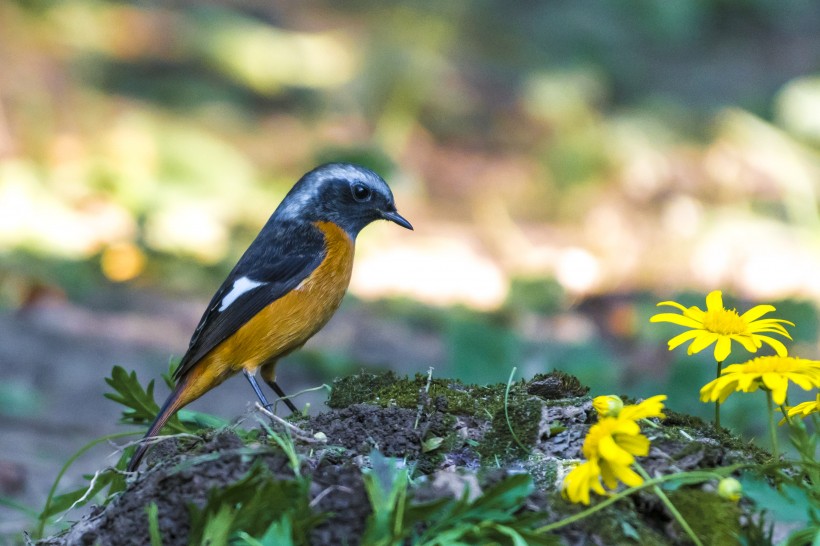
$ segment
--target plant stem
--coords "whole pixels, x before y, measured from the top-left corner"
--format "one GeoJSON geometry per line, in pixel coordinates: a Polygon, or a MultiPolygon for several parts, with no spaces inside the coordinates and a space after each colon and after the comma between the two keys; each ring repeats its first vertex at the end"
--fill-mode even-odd
{"type": "Polygon", "coordinates": [[[773,459],[777,462],[779,459],[779,452],[778,448],[776,426],[774,416],[774,407],[771,390],[766,390],[768,412],[769,414],[769,432],[773,459]]]}
{"type": "MultiPolygon", "coordinates": [[[[658,484],[653,485],[653,490],[663,503],[696,546],[703,546],[703,543],[699,539],[680,512],[676,508],[668,497],[659,486],[658,484]]],[[[635,461],[634,466],[637,472],[646,480],[650,480],[651,479],[647,472],[635,461]]]]}
{"type": "Polygon", "coordinates": [[[506,422],[512,437],[515,442],[525,453],[529,453],[530,449],[523,445],[514,430],[511,422],[509,418],[508,406],[509,394],[513,378],[517,368],[513,367],[506,386],[504,398],[504,411],[506,422]]]}
{"type": "MultiPolygon", "coordinates": [[[[716,430],[719,430],[721,428],[720,415],[720,400],[715,401],[715,419],[714,421],[716,430]]],[[[720,378],[722,367],[722,361],[718,361],[716,369],[716,378],[720,378]]]]}
{"type": "Polygon", "coordinates": [[[681,472],[650,479],[637,486],[631,487],[610,496],[601,502],[563,519],[548,524],[536,529],[535,533],[539,534],[553,531],[585,518],[634,493],[662,483],[677,481],[683,484],[693,484],[702,483],[709,480],[720,479],[729,475],[736,471],[754,466],[750,463],[739,463],[730,466],[713,469],[709,471],[701,471],[681,472]]]}
{"type": "Polygon", "coordinates": [[[42,538],[47,518],[47,514],[61,479],[70,466],[81,456],[87,451],[100,443],[107,442],[111,440],[134,435],[142,433],[137,431],[129,432],[115,433],[97,438],[84,446],[68,459],[61,468],[48,493],[44,508],[40,514],[38,520],[38,524],[33,533],[33,538],[36,539],[42,538]]]}

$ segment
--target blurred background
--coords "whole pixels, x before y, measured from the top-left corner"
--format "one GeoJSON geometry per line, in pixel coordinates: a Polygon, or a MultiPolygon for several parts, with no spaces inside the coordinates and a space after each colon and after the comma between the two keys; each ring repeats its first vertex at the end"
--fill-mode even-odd
{"type": "MultiPolygon", "coordinates": [[[[443,2],[214,0],[190,1],[2,0],[0,4],[0,497],[39,510],[62,462],[91,439],[118,430],[119,406],[103,398],[112,365],[136,370],[142,382],[156,378],[158,399],[168,394],[159,376],[183,350],[208,300],[290,186],[306,171],[325,161],[355,161],[379,171],[393,188],[400,211],[417,228],[413,233],[381,222],[360,235],[351,290],[341,310],[323,332],[279,366],[279,383],[290,393],[331,382],[334,377],[364,369],[392,369],[404,374],[427,373],[479,383],[505,382],[515,366],[517,379],[556,368],[576,374],[597,393],[668,394],[670,408],[707,417],[714,411],[696,398],[699,387],[715,376],[711,350],[692,358],[665,345],[679,327],[647,324],[658,301],[671,299],[703,307],[705,293],[721,288],[729,308],[772,302],[779,317],[794,321],[792,355],[819,358],[817,305],[820,300],[820,4],[806,0],[679,0],[507,2],[484,0],[443,2]]],[[[243,379],[236,377],[192,406],[228,419],[244,414],[254,399],[243,379]]],[[[752,438],[764,437],[764,395],[730,398],[724,422],[752,438]]],[[[64,486],[117,459],[112,446],[103,447],[72,467],[64,486]]],[[[31,523],[23,513],[0,506],[0,536],[11,537],[31,523]]],[[[296,400],[320,412],[327,391],[319,390],[296,400]]],[[[738,346],[728,363],[747,360],[738,346]]]]}

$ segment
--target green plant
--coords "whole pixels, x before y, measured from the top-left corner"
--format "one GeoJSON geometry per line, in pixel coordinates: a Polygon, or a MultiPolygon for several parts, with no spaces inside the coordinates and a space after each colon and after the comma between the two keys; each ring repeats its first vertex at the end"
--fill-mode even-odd
{"type": "Polygon", "coordinates": [[[416,546],[443,546],[461,544],[551,545],[558,543],[553,536],[534,533],[535,524],[541,516],[522,511],[523,502],[534,491],[531,477],[523,474],[509,476],[485,491],[476,499],[470,500],[468,490],[459,498],[442,498],[431,502],[414,504],[408,489],[410,484],[408,469],[374,451],[371,455],[372,469],[365,472],[363,478],[373,512],[368,520],[362,543],[371,546],[401,546],[409,540],[416,546]]]}
{"type": "Polygon", "coordinates": [[[322,519],[312,512],[308,503],[308,480],[303,478],[283,479],[274,476],[262,462],[256,461],[245,476],[236,482],[221,489],[212,489],[203,508],[190,505],[191,526],[189,545],[207,544],[214,546],[226,545],[236,540],[242,540],[249,544],[281,544],[308,544],[308,531],[322,519]],[[275,539],[281,542],[270,542],[275,539]]]}

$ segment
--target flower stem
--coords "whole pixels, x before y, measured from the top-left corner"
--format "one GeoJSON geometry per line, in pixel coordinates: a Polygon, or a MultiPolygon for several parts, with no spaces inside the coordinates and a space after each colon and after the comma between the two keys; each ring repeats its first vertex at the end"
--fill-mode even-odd
{"type": "Polygon", "coordinates": [[[773,459],[778,462],[779,458],[779,452],[778,448],[776,427],[774,415],[774,408],[771,390],[766,390],[768,412],[769,414],[769,432],[773,459]]]}
{"type": "MultiPolygon", "coordinates": [[[[653,490],[673,516],[678,523],[696,546],[703,546],[703,543],[699,539],[682,515],[663,491],[658,484],[653,486],[653,490]]],[[[646,480],[650,480],[651,479],[647,472],[635,461],[634,466],[637,472],[646,480]]]]}
{"type": "Polygon", "coordinates": [[[698,484],[710,480],[721,479],[743,469],[749,468],[756,465],[750,463],[738,463],[729,466],[716,468],[706,471],[698,471],[682,472],[661,476],[644,481],[642,484],[625,489],[617,493],[610,494],[606,499],[575,514],[536,529],[534,533],[539,534],[553,531],[579,521],[596,513],[636,492],[667,482],[679,482],[683,484],[698,484]]]}
{"type": "MultiPolygon", "coordinates": [[[[718,399],[715,403],[715,419],[714,421],[716,430],[719,430],[721,428],[720,415],[720,402],[718,399]]],[[[722,367],[722,361],[718,361],[716,369],[716,378],[720,378],[722,367]]]]}

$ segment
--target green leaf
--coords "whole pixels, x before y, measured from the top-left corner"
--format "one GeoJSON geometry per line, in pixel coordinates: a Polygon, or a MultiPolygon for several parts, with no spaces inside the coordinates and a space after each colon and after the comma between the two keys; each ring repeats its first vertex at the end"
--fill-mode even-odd
{"type": "MultiPolygon", "coordinates": [[[[248,537],[261,540],[262,544],[267,544],[265,537],[269,535],[281,538],[287,532],[292,542],[299,544],[307,543],[308,530],[322,518],[312,513],[308,500],[308,482],[302,479],[284,480],[275,477],[265,465],[257,460],[243,478],[228,486],[212,489],[209,493],[205,506],[200,509],[194,505],[190,506],[191,520],[190,544],[201,544],[209,535],[219,539],[223,536],[248,541],[248,537]],[[288,523],[282,523],[283,519],[288,519],[288,523]]],[[[289,544],[285,540],[278,543],[289,544]]]]}
{"type": "Polygon", "coordinates": [[[169,360],[169,366],[167,372],[161,374],[162,378],[169,390],[173,390],[175,388],[176,384],[174,377],[176,370],[178,367],[181,360],[173,358],[169,360]]]}
{"type": "Polygon", "coordinates": [[[265,533],[261,538],[261,546],[295,546],[293,539],[293,534],[291,520],[287,517],[283,517],[282,519],[272,522],[265,533]]]}
{"type": "Polygon", "coordinates": [[[740,479],[744,496],[753,499],[758,507],[772,514],[776,520],[783,522],[808,522],[807,509],[813,505],[808,497],[808,492],[806,488],[786,483],[781,484],[778,488],[774,488],[765,480],[747,475],[743,475],[740,479]]]}
{"type": "Polygon", "coordinates": [[[162,539],[159,527],[158,512],[158,507],[155,502],[151,502],[146,508],[147,518],[148,516],[149,533],[151,542],[151,546],[162,546],[162,539]]]}
{"type": "Polygon", "coordinates": [[[204,522],[200,537],[196,540],[193,531],[189,538],[189,544],[192,546],[206,545],[211,546],[227,546],[237,511],[227,504],[222,504],[204,522]]]}
{"type": "Polygon", "coordinates": [[[441,447],[445,439],[441,437],[432,437],[425,440],[422,444],[422,449],[423,453],[427,453],[435,450],[441,447]]]}
{"type": "MultiPolygon", "coordinates": [[[[150,381],[146,389],[140,384],[134,371],[129,374],[121,366],[115,366],[112,370],[111,377],[104,380],[113,389],[114,393],[105,393],[105,397],[126,407],[122,414],[121,422],[126,424],[143,425],[153,422],[159,411],[159,406],[154,400],[153,392],[154,386],[154,380],[150,381]]],[[[164,428],[171,430],[176,433],[193,433],[195,429],[184,426],[176,415],[171,417],[164,428]]]]}
{"type": "MultiPolygon", "coordinates": [[[[473,502],[468,502],[466,494],[460,499],[450,499],[446,506],[439,507],[430,519],[425,520],[426,529],[416,544],[427,546],[462,543],[470,544],[479,543],[519,544],[550,545],[556,543],[555,537],[548,535],[538,535],[533,532],[535,523],[538,518],[526,513],[519,515],[524,502],[532,492],[533,488],[531,477],[525,473],[508,477],[487,490],[473,502]]],[[[410,519],[417,521],[418,513],[415,507],[409,511],[410,519]]]]}
{"type": "Polygon", "coordinates": [[[367,521],[362,541],[363,544],[374,544],[384,545],[396,543],[411,530],[404,525],[404,513],[406,504],[408,483],[408,473],[406,468],[398,468],[395,460],[384,457],[378,451],[372,451],[371,456],[371,469],[364,472],[363,479],[365,487],[373,512],[367,521]]]}
{"type": "Polygon", "coordinates": [[[109,468],[93,476],[84,476],[91,481],[88,486],[81,488],[53,497],[50,503],[40,516],[41,518],[45,519],[70,509],[83,506],[94,500],[97,494],[105,488],[113,483],[116,479],[122,477],[114,470],[109,468]]]}

